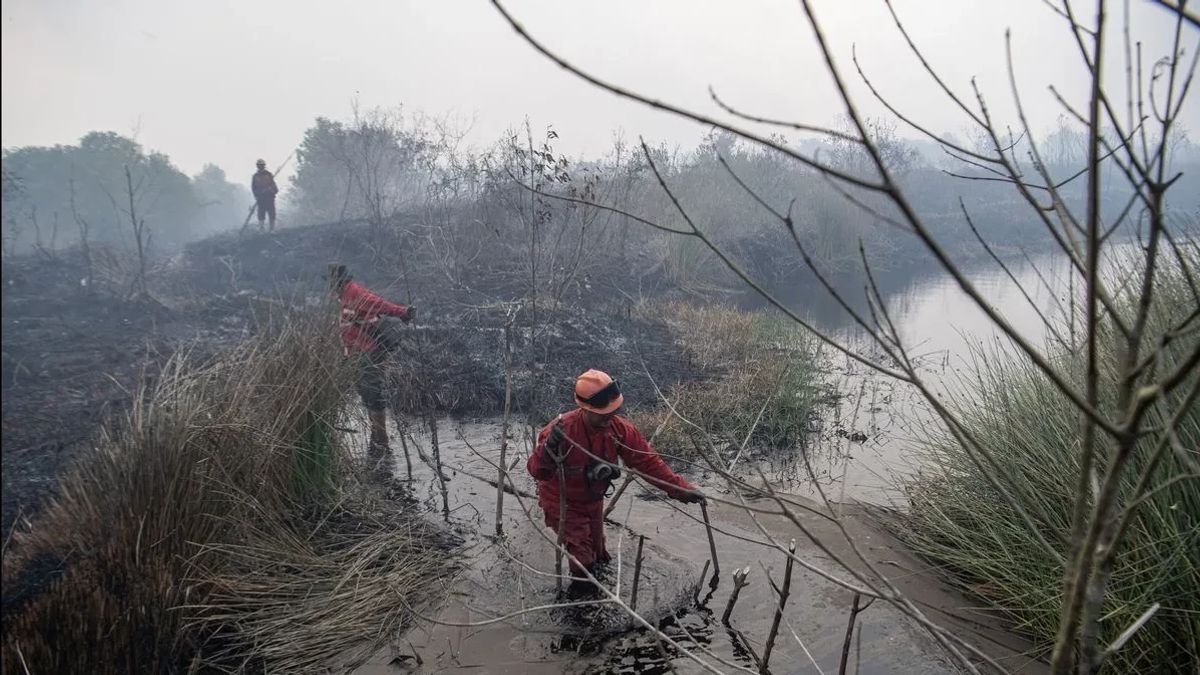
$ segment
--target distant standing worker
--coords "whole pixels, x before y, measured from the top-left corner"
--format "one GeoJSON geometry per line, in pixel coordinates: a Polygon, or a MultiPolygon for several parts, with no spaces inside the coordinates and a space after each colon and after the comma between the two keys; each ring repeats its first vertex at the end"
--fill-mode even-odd
{"type": "Polygon", "coordinates": [[[269,215],[269,231],[274,231],[276,218],[275,196],[279,192],[272,173],[266,169],[266,161],[258,158],[256,165],[258,169],[251,179],[251,187],[256,203],[258,221],[260,230],[264,228],[264,221],[269,215]]]}
{"type": "MultiPolygon", "coordinates": [[[[704,502],[704,495],[667,465],[633,424],[616,414],[624,400],[617,382],[604,372],[592,369],[578,376],[574,389],[575,410],[561,415],[540,431],[535,449],[527,462],[527,470],[536,479],[539,504],[543,510],[547,527],[557,532],[560,518],[559,466],[563,468],[566,506],[564,534],[566,550],[576,559],[571,562],[572,571],[578,573],[580,566],[594,572],[595,566],[609,561],[604,532],[604,497],[612,482],[619,476],[618,459],[649,483],[666,491],[669,496],[685,503],[704,502]]],[[[570,590],[574,593],[587,590],[587,580],[575,579],[570,590]]]]}
{"type": "Polygon", "coordinates": [[[407,322],[415,317],[416,308],[389,302],[353,280],[345,265],[334,264],[329,267],[329,278],[331,290],[340,304],[339,330],[346,356],[360,358],[360,371],[357,387],[370,421],[370,453],[379,457],[389,451],[389,441],[386,426],[386,394],[384,365],[391,347],[385,335],[380,332],[379,322],[381,317],[393,316],[407,322]]]}

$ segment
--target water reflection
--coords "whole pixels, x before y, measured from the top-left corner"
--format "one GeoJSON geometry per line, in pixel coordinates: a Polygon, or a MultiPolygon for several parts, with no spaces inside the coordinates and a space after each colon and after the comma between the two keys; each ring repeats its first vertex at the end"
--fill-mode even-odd
{"type": "MultiPolygon", "coordinates": [[[[885,376],[844,355],[828,349],[825,360],[829,384],[837,393],[823,408],[807,446],[794,453],[781,453],[758,463],[780,487],[817,498],[819,485],[832,501],[858,500],[881,504],[904,501],[896,486],[920,468],[919,441],[941,425],[915,388],[885,376]]],[[[993,321],[950,275],[931,265],[921,269],[911,265],[876,275],[889,317],[907,354],[932,390],[943,393],[972,371],[973,357],[1007,346],[1008,340],[993,321]]],[[[1042,254],[1034,257],[1006,260],[1008,273],[993,263],[971,269],[965,276],[992,309],[1027,342],[1042,349],[1053,335],[1046,322],[1063,322],[1072,310],[1065,255],[1042,254]]],[[[881,350],[809,273],[809,279],[788,286],[788,302],[821,329],[850,347],[855,353],[890,366],[881,350]]],[[[861,282],[841,281],[837,285],[855,311],[865,312],[865,294],[861,282]]]]}

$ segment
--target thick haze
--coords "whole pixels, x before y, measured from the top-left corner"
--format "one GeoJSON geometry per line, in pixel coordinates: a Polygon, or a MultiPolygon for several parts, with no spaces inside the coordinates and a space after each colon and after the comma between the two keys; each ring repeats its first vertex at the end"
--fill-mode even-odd
{"type": "MultiPolygon", "coordinates": [[[[487,144],[528,115],[536,126],[552,122],[561,134],[559,149],[571,155],[604,153],[615,129],[671,143],[693,144],[705,129],[593,89],[533,52],[484,0],[319,2],[221,0],[187,3],[129,0],[99,3],[68,0],[5,0],[3,4],[3,146],[70,144],[91,129],[135,135],[147,147],[165,152],[190,175],[210,161],[219,165],[235,180],[246,181],[259,155],[273,166],[294,149],[316,116],[345,118],[355,97],[365,106],[404,104],[409,111],[455,115],[472,124],[471,143],[487,144]]],[[[602,77],[667,100],[714,113],[706,91],[710,84],[732,104],[761,115],[828,124],[841,112],[798,3],[789,0],[565,2],[561,0],[513,0],[505,5],[532,33],[569,60],[602,77]]],[[[1004,29],[1011,26],[1022,92],[1040,130],[1048,129],[1059,112],[1045,88],[1055,82],[1084,109],[1079,54],[1062,20],[1038,0],[896,0],[913,35],[952,86],[969,96],[969,77],[977,75],[999,117],[1011,115],[1010,97],[1004,63],[1004,29]]],[[[940,132],[963,130],[964,120],[933,88],[899,38],[883,3],[823,0],[817,9],[842,67],[869,114],[880,112],[854,74],[849,52],[854,43],[872,78],[898,105],[940,132]]],[[[1133,22],[1150,61],[1166,53],[1174,27],[1167,13],[1145,2],[1133,3],[1133,22]]],[[[1123,91],[1123,61],[1110,61],[1114,91],[1123,91]]],[[[1183,116],[1186,128],[1200,127],[1195,98],[1183,116]]],[[[1120,32],[1112,32],[1112,57],[1120,56],[1120,32]]],[[[1121,23],[1121,2],[1110,6],[1113,23],[1121,23]]]]}

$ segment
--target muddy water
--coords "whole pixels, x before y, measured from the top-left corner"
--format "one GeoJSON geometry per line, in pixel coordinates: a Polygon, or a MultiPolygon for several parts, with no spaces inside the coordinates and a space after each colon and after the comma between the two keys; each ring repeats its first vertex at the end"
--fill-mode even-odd
{"type": "MultiPolygon", "coordinates": [[[[740,508],[715,504],[710,507],[721,574],[715,589],[700,574],[711,553],[698,508],[659,499],[657,494],[632,486],[618,502],[606,531],[615,566],[602,580],[629,603],[638,535],[646,537],[638,600],[638,612],[676,641],[679,647],[665,646],[614,606],[523,611],[556,602],[553,549],[534,499],[505,496],[504,537],[494,537],[496,489],[474,476],[495,478],[500,426],[492,420],[465,424],[444,420],[439,427],[440,447],[447,483],[450,526],[464,537],[468,570],[422,624],[355,672],[362,673],[429,672],[511,673],[650,673],[755,670],[745,644],[761,655],[776,601],[764,574],[782,583],[784,555],[758,545],[768,534],[779,542],[797,538],[797,552],[814,566],[844,576],[794,525],[776,517],[756,523],[740,508]],[[728,629],[719,621],[732,589],[731,571],[750,566],[750,584],[741,592],[728,629]]],[[[798,565],[793,572],[791,594],[771,659],[773,673],[837,672],[852,594],[798,565]]],[[[921,572],[921,565],[849,510],[848,522],[866,557],[940,621],[949,621],[963,637],[983,644],[991,653],[1018,668],[1028,661],[1017,654],[1025,647],[967,608],[965,602],[921,572]]],[[[850,667],[861,673],[957,673],[929,636],[890,606],[879,602],[860,615],[861,635],[851,646],[850,667]]],[[[416,453],[430,454],[429,435],[418,433],[408,442],[413,461],[412,492],[434,518],[442,518],[442,497],[433,471],[416,453]]],[[[804,514],[803,522],[832,544],[832,555],[849,555],[849,550],[824,519],[804,514]]],[[[535,487],[522,468],[528,447],[517,438],[511,448],[518,463],[512,475],[518,489],[532,493],[535,487]]],[[[399,446],[390,468],[399,479],[408,480],[399,446]]],[[[694,475],[713,494],[722,494],[721,487],[694,475]]]]}
{"type": "MultiPolygon", "coordinates": [[[[920,469],[917,441],[939,424],[915,388],[895,381],[842,354],[828,350],[828,382],[840,396],[823,410],[810,454],[814,472],[835,501],[860,501],[875,504],[903,504],[905,498],[895,489],[904,477],[920,469]]],[[[947,397],[972,370],[974,356],[1007,346],[1008,342],[985,314],[948,275],[938,274],[908,282],[885,297],[886,306],[904,345],[932,390],[947,397]]],[[[1043,346],[1049,335],[1041,316],[1056,320],[1068,313],[1065,258],[1054,254],[1007,262],[1017,283],[995,265],[968,274],[970,281],[1020,335],[1034,345],[1043,346]]],[[[827,312],[810,318],[861,355],[883,362],[874,344],[844,316],[827,312]]],[[[772,480],[799,493],[817,498],[806,467],[796,467],[796,457],[763,465],[772,480]]]]}

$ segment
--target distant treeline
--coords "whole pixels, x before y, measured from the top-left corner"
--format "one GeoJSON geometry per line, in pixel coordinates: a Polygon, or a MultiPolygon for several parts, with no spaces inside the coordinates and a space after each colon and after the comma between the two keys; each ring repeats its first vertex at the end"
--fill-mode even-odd
{"type": "MultiPolygon", "coordinates": [[[[576,160],[557,151],[557,131],[519,126],[488,147],[465,147],[463,128],[451,120],[405,114],[401,108],[355,111],[348,120],[318,118],[299,141],[295,174],[281,197],[286,225],[353,220],[369,221],[376,232],[419,225],[437,233],[441,256],[455,266],[480,250],[503,251],[502,260],[535,273],[539,265],[552,276],[575,264],[584,249],[602,246],[624,260],[626,250],[651,251],[662,273],[680,283],[711,283],[724,272],[699,241],[666,236],[614,212],[587,206],[590,201],[671,226],[682,218],[654,175],[650,161],[694,221],[753,271],[775,277],[789,276],[775,261],[795,257],[771,255],[795,243],[765,207],[792,212],[797,238],[832,272],[858,266],[860,241],[881,266],[907,259],[920,247],[888,218],[897,215],[871,192],[833,183],[799,162],[714,131],[697,148],[651,146],[649,162],[640,146],[615,135],[613,147],[601,157],[576,160]]],[[[128,191],[132,182],[135,212],[147,222],[152,253],[170,252],[183,243],[242,225],[251,198],[246,188],[229,183],[221,169],[211,164],[193,178],[185,175],[162,153],[145,150],[134,141],[111,132],[91,132],[76,145],[6,149],[3,156],[4,250],[8,255],[73,245],[86,230],[93,242],[120,244],[133,242],[128,191]]],[[[1014,205],[1015,191],[985,171],[952,157],[931,139],[902,138],[893,123],[875,119],[869,126],[887,165],[901,177],[912,204],[942,243],[962,252],[980,248],[962,210],[991,245],[1014,254],[1047,236],[1045,229],[1014,205]]],[[[1086,164],[1084,134],[1063,121],[1038,141],[1039,155],[1067,201],[1082,200],[1084,182],[1070,179],[1086,164]]],[[[1194,219],[1200,205],[1200,151],[1183,130],[1171,145],[1172,163],[1186,186],[1173,192],[1188,203],[1169,204],[1173,212],[1194,219]]],[[[786,139],[802,152],[850,174],[871,178],[868,159],[859,146],[834,137],[786,139]]],[[[1114,216],[1126,208],[1132,195],[1106,188],[1103,209],[1114,216]]],[[[946,134],[959,148],[987,143],[946,134]]],[[[1026,140],[1017,139],[1015,156],[1032,157],[1026,140]]],[[[1133,214],[1124,225],[1131,233],[1139,222],[1133,214]]],[[[1030,159],[1031,183],[1042,178],[1030,159]]]]}
{"type": "Polygon", "coordinates": [[[39,251],[52,255],[55,250],[79,244],[84,235],[93,244],[125,246],[134,244],[130,197],[133,192],[132,209],[139,221],[144,220],[151,249],[160,253],[177,249],[182,244],[241,224],[251,199],[247,188],[230,183],[221,168],[211,164],[191,178],[174,166],[166,154],[146,150],[134,140],[112,132],[90,132],[76,144],[5,149],[3,155],[3,243],[6,256],[39,251]]]}

